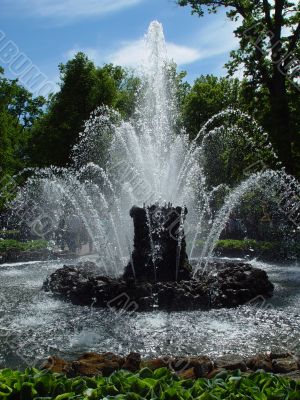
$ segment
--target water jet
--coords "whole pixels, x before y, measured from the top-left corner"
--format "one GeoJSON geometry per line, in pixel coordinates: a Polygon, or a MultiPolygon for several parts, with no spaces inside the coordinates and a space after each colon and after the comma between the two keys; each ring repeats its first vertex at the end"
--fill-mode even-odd
{"type": "MultiPolygon", "coordinates": [[[[73,166],[68,168],[51,168],[35,171],[18,194],[14,204],[28,204],[34,200],[53,221],[53,241],[57,228],[68,213],[75,215],[84,226],[97,256],[93,271],[71,266],[65,272],[58,270],[45,282],[45,288],[65,297],[76,303],[105,306],[126,289],[143,310],[155,307],[180,309],[219,307],[223,305],[229,307],[247,302],[251,296],[272,294],[273,288],[264,272],[259,272],[244,264],[217,262],[213,258],[213,252],[217,241],[235,207],[241,203],[245,195],[259,189],[266,197],[277,196],[279,192],[289,196],[296,191],[300,194],[300,185],[280,169],[276,155],[265,134],[252,118],[237,110],[229,109],[214,116],[202,127],[194,140],[190,141],[184,129],[178,129],[179,114],[176,97],[176,85],[172,79],[174,69],[167,56],[162,24],[155,21],[150,24],[145,43],[145,62],[140,71],[141,87],[137,94],[136,109],[131,119],[124,121],[117,112],[106,107],[100,107],[93,112],[73,150],[73,166]],[[241,136],[247,148],[271,161],[277,170],[251,171],[235,189],[223,184],[212,187],[207,183],[206,165],[211,143],[239,143],[241,136]],[[262,287],[256,284],[257,290],[248,288],[249,282],[253,282],[253,275],[262,280],[262,287]],[[212,202],[224,190],[222,206],[213,207],[212,202]],[[103,162],[97,152],[102,146],[110,156],[103,162]],[[202,242],[201,256],[195,262],[194,255],[198,242],[202,242]],[[237,124],[225,124],[226,117],[230,121],[237,119],[237,124]],[[76,290],[68,287],[68,280],[76,290]],[[222,285],[222,278],[228,283],[222,285]]],[[[286,200],[283,213],[295,208],[294,204],[286,200]]]]}

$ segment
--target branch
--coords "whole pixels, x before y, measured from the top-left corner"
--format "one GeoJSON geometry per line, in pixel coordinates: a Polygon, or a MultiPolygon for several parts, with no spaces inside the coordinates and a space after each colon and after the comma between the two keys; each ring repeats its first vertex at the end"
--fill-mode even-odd
{"type": "Polygon", "coordinates": [[[271,8],[269,3],[268,0],[263,0],[263,8],[267,25],[268,29],[271,31],[273,31],[273,26],[271,18],[271,8]]]}
{"type": "Polygon", "coordinates": [[[241,5],[239,1],[230,1],[230,2],[223,0],[214,0],[210,1],[192,0],[182,1],[178,0],[179,5],[186,5],[189,3],[196,11],[196,6],[219,7],[223,6],[226,8],[231,7],[235,9],[243,18],[245,18],[247,13],[245,7],[241,5]]]}
{"type": "Polygon", "coordinates": [[[284,0],[275,0],[275,11],[274,20],[275,24],[274,29],[274,36],[275,34],[274,40],[277,41],[281,39],[281,34],[283,23],[283,14],[282,16],[284,4],[284,0]]]}
{"type": "Polygon", "coordinates": [[[235,8],[240,15],[245,19],[246,17],[246,11],[245,7],[237,2],[236,2],[229,3],[229,6],[235,8]]]}
{"type": "Polygon", "coordinates": [[[258,62],[258,68],[261,74],[261,75],[267,86],[269,91],[271,92],[272,89],[271,84],[271,80],[267,69],[264,63],[264,56],[260,49],[256,48],[255,50],[256,58],[258,62]]]}
{"type": "Polygon", "coordinates": [[[299,22],[297,27],[293,34],[290,38],[290,40],[288,48],[288,53],[292,52],[295,48],[299,39],[300,39],[300,22],[299,22]]]}
{"type": "Polygon", "coordinates": [[[298,41],[300,37],[300,23],[299,21],[298,25],[293,34],[290,38],[289,44],[287,52],[287,56],[284,61],[284,67],[285,69],[293,57],[293,55],[292,54],[296,47],[298,41]]]}

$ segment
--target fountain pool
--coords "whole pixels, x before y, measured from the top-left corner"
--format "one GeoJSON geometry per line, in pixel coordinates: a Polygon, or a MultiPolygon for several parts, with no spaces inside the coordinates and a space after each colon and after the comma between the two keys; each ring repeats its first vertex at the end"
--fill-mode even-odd
{"type": "Polygon", "coordinates": [[[227,353],[238,353],[244,355],[250,355],[274,349],[294,350],[296,354],[300,352],[300,334],[299,330],[300,316],[300,267],[297,263],[284,265],[269,264],[252,261],[252,265],[266,270],[275,286],[274,297],[259,307],[247,305],[234,309],[169,313],[165,312],[141,313],[129,314],[73,305],[54,298],[40,289],[45,277],[63,265],[54,261],[52,262],[34,262],[22,264],[5,264],[0,266],[1,295],[0,310],[1,325],[0,330],[0,366],[19,367],[36,364],[51,354],[61,355],[66,358],[73,358],[85,351],[95,351],[100,352],[109,350],[121,354],[137,351],[146,356],[169,355],[190,355],[204,354],[215,356],[227,353]]]}

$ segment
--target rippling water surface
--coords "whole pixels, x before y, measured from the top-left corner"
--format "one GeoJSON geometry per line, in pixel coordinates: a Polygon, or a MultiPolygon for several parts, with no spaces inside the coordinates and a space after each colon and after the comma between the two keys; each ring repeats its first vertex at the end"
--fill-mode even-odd
{"type": "Polygon", "coordinates": [[[205,354],[213,356],[234,352],[246,355],[277,349],[287,349],[300,353],[300,264],[277,265],[253,262],[254,265],[266,270],[275,286],[274,299],[258,306],[249,305],[230,310],[223,309],[209,311],[168,313],[162,312],[127,314],[71,305],[56,299],[41,290],[42,284],[46,277],[64,264],[56,262],[37,262],[0,265],[0,367],[21,367],[38,363],[50,354],[54,354],[69,358],[85,351],[111,351],[121,354],[136,351],[152,356],[174,354],[183,355],[194,354],[205,354]]]}

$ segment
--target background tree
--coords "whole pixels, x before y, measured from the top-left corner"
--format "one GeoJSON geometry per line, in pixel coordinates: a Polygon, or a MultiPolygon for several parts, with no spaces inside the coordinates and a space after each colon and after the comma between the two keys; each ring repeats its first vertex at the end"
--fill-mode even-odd
{"type": "Polygon", "coordinates": [[[179,5],[184,6],[191,5],[193,13],[203,16],[206,10],[214,14],[220,7],[228,9],[227,15],[231,20],[241,22],[234,32],[240,41],[239,49],[231,52],[231,60],[227,65],[230,74],[232,74],[243,64],[245,71],[245,75],[249,80],[249,84],[256,89],[263,87],[267,88],[272,126],[270,130],[272,139],[281,159],[289,172],[295,172],[295,153],[300,147],[300,133],[294,124],[291,115],[288,86],[292,82],[295,86],[299,77],[299,67],[300,1],[276,0],[272,1],[264,0],[216,0],[212,1],[196,0],[177,0],[179,5]],[[298,65],[298,73],[296,70],[298,65]]]}
{"type": "Polygon", "coordinates": [[[194,138],[198,133],[203,124],[205,124],[212,116],[229,107],[237,107],[240,103],[240,83],[238,79],[219,78],[211,75],[202,76],[196,79],[191,89],[184,99],[182,107],[183,109],[183,122],[191,138],[194,138]]]}
{"type": "Polygon", "coordinates": [[[34,123],[40,118],[43,113],[43,107],[46,101],[41,97],[33,98],[32,94],[19,84],[17,80],[11,80],[4,77],[4,71],[0,66],[0,209],[9,195],[8,191],[11,190],[10,177],[31,164],[26,151],[34,123]]]}
{"type": "Polygon", "coordinates": [[[199,144],[203,143],[203,148],[205,156],[203,160],[205,173],[207,178],[206,182],[211,188],[224,183],[230,186],[235,186],[245,178],[244,173],[248,166],[262,161],[270,167],[276,166],[276,160],[273,156],[272,149],[268,150],[266,139],[253,121],[252,115],[262,126],[267,126],[269,109],[266,100],[265,90],[255,91],[246,82],[231,78],[219,78],[212,75],[206,75],[198,78],[185,98],[183,104],[183,120],[190,138],[194,140],[202,126],[214,116],[219,115],[210,125],[210,130],[217,128],[216,133],[208,136],[202,143],[203,138],[199,136],[199,144]],[[220,113],[228,108],[239,109],[242,113],[220,113]]]}
{"type": "Polygon", "coordinates": [[[27,144],[31,134],[33,125],[43,115],[43,107],[46,100],[42,97],[33,98],[32,93],[28,92],[25,88],[18,84],[18,80],[11,80],[3,77],[3,68],[0,72],[0,139],[1,143],[0,150],[1,151],[0,166],[2,170],[12,173],[28,165],[28,157],[26,151],[27,144]]]}
{"type": "Polygon", "coordinates": [[[123,115],[130,113],[133,106],[133,100],[128,93],[132,93],[135,89],[137,82],[133,77],[120,67],[116,67],[111,65],[105,65],[101,68],[97,68],[83,53],[79,53],[65,64],[60,64],[59,68],[61,81],[60,86],[60,91],[52,96],[49,101],[47,112],[35,127],[32,142],[31,156],[34,163],[39,166],[47,166],[51,165],[64,166],[68,164],[71,160],[71,149],[78,140],[78,136],[82,129],[85,121],[89,118],[90,113],[100,105],[118,108],[123,115]]]}

